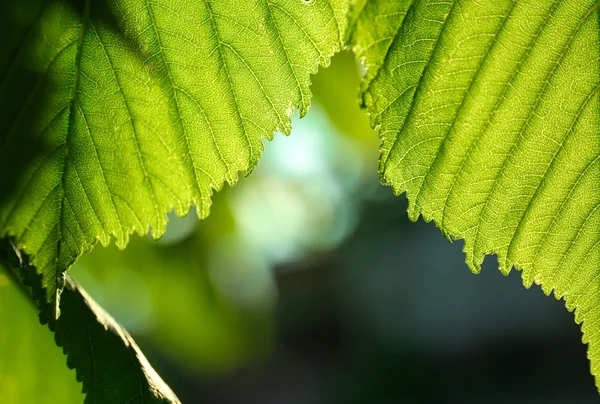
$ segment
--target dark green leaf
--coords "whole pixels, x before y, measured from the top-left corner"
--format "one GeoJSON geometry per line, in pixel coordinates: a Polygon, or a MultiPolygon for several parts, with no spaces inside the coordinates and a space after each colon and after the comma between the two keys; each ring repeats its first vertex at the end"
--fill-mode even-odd
{"type": "MultiPolygon", "coordinates": [[[[120,325],[93,300],[77,283],[68,276],[61,305],[62,314],[58,320],[54,319],[52,306],[45,301],[45,293],[42,289],[39,275],[33,266],[27,264],[27,259],[15,249],[4,248],[2,263],[10,275],[19,272],[23,280],[23,285],[31,291],[31,297],[41,305],[40,318],[43,324],[47,322],[50,328],[55,334],[55,340],[67,356],[67,365],[76,370],[77,380],[83,383],[83,391],[86,395],[85,402],[91,404],[136,403],[179,403],[178,399],[151,366],[135,342],[124,328],[120,325]]],[[[14,275],[13,280],[18,281],[18,277],[14,275]]]]}

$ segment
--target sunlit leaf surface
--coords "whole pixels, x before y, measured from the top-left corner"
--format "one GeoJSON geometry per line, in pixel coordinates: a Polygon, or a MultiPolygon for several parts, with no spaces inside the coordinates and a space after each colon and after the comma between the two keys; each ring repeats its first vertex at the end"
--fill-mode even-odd
{"type": "Polygon", "coordinates": [[[145,234],[150,227],[155,238],[163,234],[168,210],[183,216],[194,203],[201,218],[208,214],[212,192],[237,181],[239,171],[250,172],[261,154],[263,137],[270,139],[275,131],[290,132],[290,115],[297,107],[304,116],[309,106],[309,73],[315,73],[341,45],[345,22],[346,0],[157,1],[137,0],[95,2],[47,1],[29,0],[1,15],[0,24],[19,23],[21,35],[3,45],[0,72],[0,131],[3,135],[0,175],[10,178],[20,175],[10,196],[0,201],[0,236],[12,236],[20,248],[32,257],[51,299],[63,288],[65,270],[98,240],[107,245],[113,235],[118,246],[124,247],[131,233],[145,234]]]}
{"type": "Polygon", "coordinates": [[[594,0],[448,1],[421,0],[392,2],[372,0],[355,2],[351,25],[351,42],[357,56],[364,59],[367,72],[362,87],[363,102],[382,138],[380,170],[383,181],[399,193],[406,191],[409,201],[409,216],[415,221],[420,214],[427,220],[434,220],[448,237],[465,239],[464,249],[469,267],[477,273],[486,254],[497,254],[501,272],[508,273],[513,266],[523,270],[523,282],[528,287],[535,281],[548,294],[564,298],[568,309],[576,311],[576,320],[582,327],[593,374],[600,377],[600,255],[599,243],[600,213],[600,99],[597,92],[600,85],[599,2],[594,0]]]}

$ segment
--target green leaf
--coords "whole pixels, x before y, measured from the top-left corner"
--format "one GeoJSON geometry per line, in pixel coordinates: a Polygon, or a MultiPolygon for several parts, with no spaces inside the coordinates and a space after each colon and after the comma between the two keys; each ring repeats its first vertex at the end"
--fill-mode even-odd
{"type": "Polygon", "coordinates": [[[600,223],[600,135],[600,99],[598,93],[600,81],[600,4],[597,0],[449,1],[418,1],[390,2],[373,0],[357,2],[353,12],[351,42],[357,56],[364,59],[368,70],[363,86],[363,102],[382,138],[380,167],[381,179],[398,193],[406,191],[409,201],[409,217],[433,220],[448,237],[463,238],[467,264],[477,273],[486,254],[497,254],[501,272],[507,274],[513,266],[523,271],[523,282],[527,288],[534,282],[541,285],[545,293],[564,298],[568,309],[575,310],[577,323],[581,323],[592,371],[600,388],[600,223]]]}
{"type": "Polygon", "coordinates": [[[173,209],[180,216],[188,212],[190,204],[196,205],[201,219],[208,215],[212,192],[226,183],[235,184],[239,171],[250,173],[260,156],[263,138],[271,139],[275,131],[290,132],[290,116],[296,107],[303,116],[309,108],[309,73],[315,73],[319,64],[326,65],[331,55],[340,48],[345,24],[346,0],[199,0],[111,0],[103,2],[55,0],[43,2],[30,0],[1,16],[0,24],[27,25],[19,37],[1,48],[0,67],[0,131],[3,143],[0,155],[0,174],[9,178],[21,175],[9,197],[0,200],[0,237],[10,236],[33,259],[51,299],[59,295],[64,283],[64,273],[83,252],[91,249],[98,239],[105,246],[113,236],[118,246],[123,249],[131,233],[145,234],[150,226],[155,239],[164,233],[167,211],[173,209]],[[28,7],[36,12],[17,12],[28,7]]]}
{"type": "Polygon", "coordinates": [[[55,333],[56,344],[62,346],[67,358],[68,367],[76,370],[77,380],[83,384],[86,404],[138,403],[164,403],[175,404],[180,403],[175,395],[151,366],[135,342],[124,328],[120,325],[89,296],[72,278],[66,275],[66,286],[62,294],[61,305],[62,314],[57,321],[54,317],[53,307],[44,300],[46,294],[41,285],[41,278],[33,266],[28,264],[28,258],[15,249],[11,252],[4,242],[0,247],[0,264],[6,269],[8,274],[20,273],[23,283],[18,280],[18,276],[13,277],[18,286],[24,287],[33,300],[39,303],[41,321],[48,324],[50,329],[55,333]]]}
{"type": "Polygon", "coordinates": [[[77,370],[77,379],[83,383],[87,403],[179,403],[179,400],[151,366],[131,336],[107,313],[75,282],[67,275],[66,287],[62,295],[61,304],[62,314],[57,323],[55,331],[57,344],[61,345],[68,356],[67,365],[77,370]]]}

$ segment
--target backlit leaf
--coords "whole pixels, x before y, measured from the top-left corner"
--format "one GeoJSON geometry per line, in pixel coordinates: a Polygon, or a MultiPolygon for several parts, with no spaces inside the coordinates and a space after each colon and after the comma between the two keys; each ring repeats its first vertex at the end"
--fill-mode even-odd
{"type": "Polygon", "coordinates": [[[463,238],[467,264],[477,273],[486,254],[497,254],[501,272],[507,274],[513,266],[523,271],[523,283],[528,287],[534,282],[541,285],[545,293],[565,299],[568,310],[575,310],[577,323],[582,323],[583,341],[589,344],[588,355],[599,387],[600,365],[600,157],[600,26],[599,2],[595,0],[506,0],[490,1],[464,0],[444,1],[422,0],[393,2],[369,0],[354,3],[351,40],[356,55],[364,60],[368,70],[362,88],[363,102],[382,138],[380,166],[381,179],[398,193],[407,191],[410,219],[433,220],[449,238],[463,238]]]}
{"type": "Polygon", "coordinates": [[[0,25],[21,27],[18,35],[0,48],[0,130],[3,145],[0,153],[0,177],[15,179],[10,195],[0,198],[0,237],[11,236],[19,248],[28,254],[41,274],[50,300],[59,295],[64,283],[64,273],[82,253],[99,241],[106,246],[114,236],[117,245],[123,249],[131,233],[145,234],[149,227],[157,239],[165,231],[166,213],[172,209],[183,216],[194,203],[201,219],[208,214],[212,192],[237,181],[239,171],[250,173],[263,149],[263,138],[271,139],[275,131],[290,132],[290,116],[296,107],[303,116],[309,108],[309,73],[315,73],[319,64],[326,65],[331,55],[341,47],[346,8],[345,0],[171,0],[112,0],[106,1],[30,0],[14,4],[0,15],[0,25]]]}

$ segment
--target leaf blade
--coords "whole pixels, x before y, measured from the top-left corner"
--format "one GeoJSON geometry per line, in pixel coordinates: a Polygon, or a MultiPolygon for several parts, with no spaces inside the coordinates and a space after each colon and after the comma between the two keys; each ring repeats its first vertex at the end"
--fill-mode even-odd
{"type": "Polygon", "coordinates": [[[369,26],[379,15],[382,2],[368,3],[359,17],[353,40],[358,56],[365,55],[372,69],[363,88],[363,101],[382,137],[380,172],[384,183],[391,185],[396,193],[407,192],[410,219],[433,220],[443,232],[454,238],[464,238],[467,264],[477,273],[486,254],[498,254],[499,267],[506,275],[513,266],[523,270],[523,282],[527,288],[536,281],[548,295],[553,289],[557,298],[564,298],[568,309],[576,311],[576,321],[581,324],[597,386],[600,366],[597,318],[600,314],[594,303],[598,297],[597,276],[600,264],[598,245],[599,167],[599,80],[598,1],[567,1],[526,2],[504,1],[483,4],[473,1],[430,2],[424,1],[403,2],[406,18],[396,29],[396,40],[387,48],[370,54],[364,50],[384,37],[369,26]]]}
{"type": "Polygon", "coordinates": [[[341,47],[346,5],[345,0],[320,0],[309,3],[296,0],[169,2],[138,0],[102,3],[86,2],[80,11],[66,0],[44,3],[41,18],[32,20],[32,38],[24,41],[23,59],[19,61],[14,85],[9,85],[3,99],[19,99],[21,112],[3,116],[4,126],[8,127],[2,154],[2,171],[13,177],[14,136],[28,137],[41,144],[42,153],[29,152],[31,163],[16,191],[0,207],[0,235],[13,238],[19,247],[31,256],[50,295],[58,296],[64,282],[64,271],[81,255],[98,241],[105,245],[114,237],[118,246],[124,248],[131,233],[145,234],[150,227],[155,237],[161,236],[166,224],[166,213],[173,208],[180,216],[188,213],[190,204],[197,205],[200,218],[207,216],[212,192],[237,181],[239,171],[250,172],[261,154],[263,136],[270,140],[277,129],[287,134],[291,130],[289,116],[297,106],[303,116],[309,106],[309,76],[341,47]],[[36,74],[36,80],[27,80],[29,72],[36,74]],[[29,96],[19,98],[24,86],[29,96]]]}

